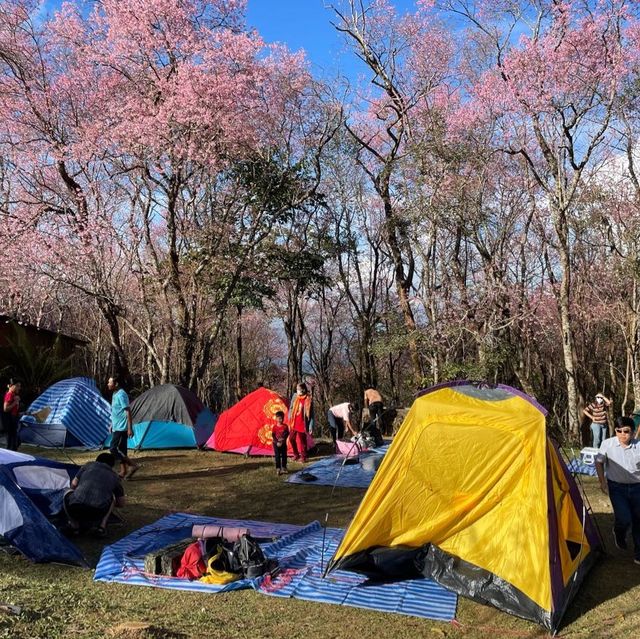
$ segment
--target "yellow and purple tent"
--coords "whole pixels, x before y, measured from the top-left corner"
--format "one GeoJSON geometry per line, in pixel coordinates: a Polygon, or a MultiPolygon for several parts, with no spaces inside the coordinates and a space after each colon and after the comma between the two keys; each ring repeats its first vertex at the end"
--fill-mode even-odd
{"type": "Polygon", "coordinates": [[[602,549],[601,539],[576,484],[546,431],[546,411],[532,398],[508,386],[453,382],[427,389],[414,402],[372,482],[327,569],[346,569],[373,575],[395,577],[423,575],[460,594],[537,623],[556,632],[565,609],[602,549]]]}

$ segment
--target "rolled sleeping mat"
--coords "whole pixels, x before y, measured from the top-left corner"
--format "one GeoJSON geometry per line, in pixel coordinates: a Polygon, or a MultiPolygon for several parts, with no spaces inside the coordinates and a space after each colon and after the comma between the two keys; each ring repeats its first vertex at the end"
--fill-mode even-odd
{"type": "Polygon", "coordinates": [[[236,542],[244,535],[250,534],[249,528],[239,527],[226,527],[210,524],[197,524],[192,527],[192,537],[203,539],[216,537],[220,537],[228,542],[236,542]]]}

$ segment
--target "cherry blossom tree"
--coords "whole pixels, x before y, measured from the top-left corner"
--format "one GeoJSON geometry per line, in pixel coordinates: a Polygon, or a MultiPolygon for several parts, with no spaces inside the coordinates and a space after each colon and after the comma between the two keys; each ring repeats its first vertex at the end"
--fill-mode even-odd
{"type": "Polygon", "coordinates": [[[110,203],[103,196],[104,175],[99,156],[89,153],[76,153],[83,145],[83,130],[92,119],[91,101],[68,71],[73,59],[49,22],[38,23],[31,17],[38,4],[27,0],[13,0],[4,4],[0,12],[0,108],[2,152],[14,168],[12,197],[8,207],[12,222],[5,237],[7,244],[5,252],[16,264],[33,265],[39,273],[91,296],[103,315],[109,328],[115,369],[126,378],[128,369],[122,346],[118,317],[119,311],[117,266],[115,262],[110,203]]]}
{"type": "Polygon", "coordinates": [[[575,436],[578,429],[575,347],[571,311],[573,242],[571,228],[578,198],[585,183],[611,151],[607,143],[620,91],[633,71],[638,56],[632,37],[634,22],[628,2],[615,0],[599,3],[594,7],[582,2],[475,2],[457,1],[442,3],[446,9],[464,18],[470,26],[469,35],[476,44],[474,51],[491,51],[491,64],[484,58],[484,70],[472,76],[469,89],[473,97],[458,114],[458,126],[471,128],[480,121],[491,119],[495,125],[497,147],[521,160],[531,172],[544,194],[551,218],[554,235],[552,242],[558,257],[558,269],[553,273],[561,320],[563,356],[567,387],[569,432],[575,436]]]}
{"type": "Polygon", "coordinates": [[[410,300],[415,274],[415,257],[403,218],[399,212],[395,181],[399,166],[407,153],[407,144],[411,137],[414,112],[426,113],[433,109],[436,90],[445,80],[451,55],[451,39],[438,23],[424,20],[420,14],[399,16],[391,3],[384,0],[368,3],[361,0],[351,0],[332,7],[337,17],[334,25],[346,38],[354,53],[368,69],[372,90],[356,96],[353,113],[346,119],[346,128],[358,146],[356,160],[367,174],[383,206],[385,239],[392,257],[397,295],[408,335],[415,381],[422,379],[423,367],[418,346],[416,322],[410,300]]]}
{"type": "MultiPolygon", "coordinates": [[[[292,202],[278,204],[275,191],[263,169],[283,157],[293,166],[314,149],[328,131],[325,121],[305,109],[318,96],[302,56],[278,47],[267,47],[257,34],[244,29],[243,2],[187,0],[107,1],[95,5],[87,16],[76,3],[66,3],[54,17],[37,25],[29,15],[36,5],[15,0],[2,15],[2,62],[4,141],[20,174],[20,199],[11,206],[14,216],[33,237],[34,246],[44,243],[51,252],[46,273],[92,296],[107,321],[120,372],[128,370],[119,335],[123,321],[144,345],[151,379],[167,380],[170,368],[177,365],[179,382],[192,387],[202,375],[231,296],[258,244],[271,233],[273,222],[292,202]],[[145,311],[142,322],[134,307],[139,303],[145,311]]],[[[296,194],[300,203],[313,189],[313,184],[296,194]]]]}

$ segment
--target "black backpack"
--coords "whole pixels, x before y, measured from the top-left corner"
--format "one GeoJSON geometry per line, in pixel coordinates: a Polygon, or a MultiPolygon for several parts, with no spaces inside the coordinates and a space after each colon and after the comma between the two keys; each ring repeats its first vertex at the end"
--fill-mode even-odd
{"type": "Polygon", "coordinates": [[[242,535],[238,541],[234,544],[234,553],[238,559],[242,568],[242,572],[245,578],[253,578],[261,576],[268,572],[272,572],[277,566],[277,562],[267,559],[256,540],[249,535],[242,535]]]}
{"type": "Polygon", "coordinates": [[[162,548],[147,554],[144,558],[144,569],[145,573],[159,575],[175,576],[180,564],[181,559],[187,547],[193,543],[194,539],[190,538],[162,548]]]}
{"type": "Polygon", "coordinates": [[[215,569],[242,575],[243,578],[255,578],[268,573],[275,575],[278,564],[275,560],[267,559],[256,540],[248,534],[241,536],[239,540],[234,543],[227,542],[221,537],[208,538],[204,540],[204,558],[207,563],[209,558],[218,555],[212,566],[215,569]]]}
{"type": "Polygon", "coordinates": [[[204,546],[203,553],[206,564],[212,556],[218,555],[218,557],[212,565],[215,569],[237,574],[242,574],[243,572],[239,559],[235,551],[235,545],[226,541],[220,537],[203,539],[204,546]]]}

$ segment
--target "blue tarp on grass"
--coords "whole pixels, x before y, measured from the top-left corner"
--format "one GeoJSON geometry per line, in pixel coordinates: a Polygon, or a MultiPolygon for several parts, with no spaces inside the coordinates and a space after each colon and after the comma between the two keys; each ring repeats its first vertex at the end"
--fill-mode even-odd
{"type": "Polygon", "coordinates": [[[104,549],[95,573],[96,580],[214,593],[246,588],[251,588],[268,595],[354,606],[439,620],[454,619],[458,597],[427,578],[385,583],[372,582],[362,575],[339,570],[323,580],[322,571],[335,550],[343,533],[341,529],[329,528],[324,531],[317,521],[305,527],[251,521],[222,519],[185,514],[172,514],[129,535],[115,544],[104,549]],[[247,527],[254,537],[275,539],[275,541],[261,544],[266,556],[278,559],[282,571],[274,578],[269,577],[250,580],[242,580],[222,586],[168,577],[147,575],[143,571],[143,559],[146,554],[189,537],[193,524],[209,524],[217,526],[247,527]]]}
{"type": "Polygon", "coordinates": [[[287,483],[358,488],[368,488],[383,458],[388,446],[384,446],[378,449],[374,449],[360,453],[358,457],[346,458],[338,455],[322,459],[291,475],[287,479],[287,483]]]}
{"type": "Polygon", "coordinates": [[[449,621],[455,617],[458,596],[431,580],[422,578],[390,582],[373,581],[360,574],[343,570],[335,571],[323,578],[323,572],[335,552],[344,533],[344,529],[328,528],[324,531],[317,521],[276,542],[263,546],[266,556],[278,559],[281,571],[273,580],[269,575],[258,584],[259,591],[269,595],[359,607],[374,610],[409,615],[436,620],[449,621]]]}

